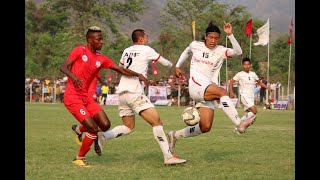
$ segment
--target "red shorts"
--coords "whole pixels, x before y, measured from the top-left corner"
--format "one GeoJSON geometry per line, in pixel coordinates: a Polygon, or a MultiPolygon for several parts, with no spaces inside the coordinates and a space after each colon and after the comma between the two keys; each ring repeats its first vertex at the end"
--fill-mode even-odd
{"type": "Polygon", "coordinates": [[[90,116],[92,117],[96,114],[102,110],[101,106],[91,98],[89,98],[78,96],[70,96],[66,95],[68,96],[64,96],[64,104],[65,106],[68,110],[81,124],[83,120],[84,120],[90,116]]]}

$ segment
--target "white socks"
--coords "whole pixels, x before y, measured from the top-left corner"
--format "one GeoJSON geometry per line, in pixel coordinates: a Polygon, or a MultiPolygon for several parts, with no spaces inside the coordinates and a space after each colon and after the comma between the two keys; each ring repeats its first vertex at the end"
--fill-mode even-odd
{"type": "Polygon", "coordinates": [[[169,149],[169,145],[168,142],[167,137],[164,132],[163,127],[162,125],[157,125],[159,126],[154,126],[153,129],[153,133],[154,137],[158,143],[160,147],[164,157],[167,158],[171,158],[172,156],[172,155],[169,149]]]}
{"type": "Polygon", "coordinates": [[[254,113],[250,112],[246,113],[241,119],[242,121],[253,117],[255,118],[256,117],[254,113]]]}
{"type": "Polygon", "coordinates": [[[132,131],[131,129],[124,125],[121,125],[114,127],[112,130],[104,132],[102,138],[104,141],[110,139],[116,138],[121,136],[124,135],[131,133],[132,131]]]}
{"type": "Polygon", "coordinates": [[[177,131],[175,131],[175,136],[177,139],[180,138],[184,137],[184,138],[196,136],[200,134],[202,134],[201,129],[200,131],[199,122],[197,125],[193,126],[189,126],[183,129],[181,129],[177,131]]]}
{"type": "Polygon", "coordinates": [[[76,130],[77,133],[81,134],[82,132],[81,133],[79,127],[80,129],[80,125],[77,125],[75,130],[76,130]]]}
{"type": "Polygon", "coordinates": [[[241,122],[241,120],[238,115],[238,113],[234,105],[231,101],[229,97],[230,96],[222,96],[220,99],[220,101],[222,109],[232,121],[236,126],[241,122]]]}

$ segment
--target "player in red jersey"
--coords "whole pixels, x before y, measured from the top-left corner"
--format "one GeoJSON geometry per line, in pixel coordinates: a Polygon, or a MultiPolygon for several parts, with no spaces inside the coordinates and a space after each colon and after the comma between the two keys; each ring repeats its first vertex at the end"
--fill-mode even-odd
{"type": "Polygon", "coordinates": [[[101,75],[98,73],[96,77],[92,82],[89,88],[88,95],[88,96],[93,98],[96,102],[98,102],[97,97],[98,99],[97,94],[97,86],[98,80],[100,83],[104,83],[102,79],[101,80],[101,75]]]}
{"type": "MultiPolygon", "coordinates": [[[[98,102],[97,97],[98,99],[96,91],[97,82],[103,83],[103,81],[100,74],[98,73],[96,77],[97,78],[94,78],[89,88],[88,93],[88,97],[93,99],[96,102],[98,102]]],[[[82,146],[82,135],[83,133],[86,129],[79,125],[72,125],[71,129],[75,136],[76,143],[80,146],[82,146]]]]}
{"type": "Polygon", "coordinates": [[[81,147],[76,157],[73,161],[74,164],[80,166],[88,166],[85,156],[90,149],[92,144],[96,138],[98,131],[106,131],[110,128],[111,124],[108,117],[99,104],[94,101],[93,98],[89,97],[88,92],[90,86],[92,82],[102,68],[108,69],[109,68],[127,76],[134,76],[145,83],[147,83],[147,79],[143,75],[127,69],[125,69],[113,63],[111,59],[99,52],[103,45],[103,38],[101,29],[95,26],[91,26],[86,33],[87,45],[78,46],[73,49],[60,67],[61,72],[67,75],[68,79],[64,96],[64,105],[68,110],[83,126],[80,132],[87,132],[83,139],[81,147]]]}

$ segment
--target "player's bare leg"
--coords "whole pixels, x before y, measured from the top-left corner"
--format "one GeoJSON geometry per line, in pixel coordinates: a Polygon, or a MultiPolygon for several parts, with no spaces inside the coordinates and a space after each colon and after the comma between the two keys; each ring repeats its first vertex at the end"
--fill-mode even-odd
{"type": "Polygon", "coordinates": [[[170,131],[168,134],[169,143],[169,147],[171,152],[174,152],[174,148],[177,141],[177,139],[184,138],[186,138],[200,135],[200,134],[209,132],[211,129],[213,121],[214,115],[214,110],[210,108],[203,107],[199,107],[198,109],[200,112],[200,122],[194,126],[189,126],[185,128],[175,131],[170,131]]]}

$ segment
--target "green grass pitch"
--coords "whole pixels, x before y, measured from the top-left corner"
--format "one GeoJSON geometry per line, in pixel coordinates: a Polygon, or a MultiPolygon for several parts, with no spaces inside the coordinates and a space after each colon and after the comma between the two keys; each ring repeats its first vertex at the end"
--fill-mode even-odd
{"type": "MultiPolygon", "coordinates": [[[[136,130],[129,135],[114,139],[105,142],[102,156],[97,156],[92,148],[86,156],[87,160],[92,166],[88,168],[78,167],[72,164],[72,160],[76,155],[79,148],[70,129],[71,125],[78,123],[62,104],[25,103],[25,178],[30,180],[47,179],[75,179],[79,180],[84,179],[104,180],[109,179],[161,179],[165,180],[172,179],[201,179],[205,180],[212,179],[238,179],[251,180],[265,179],[272,180],[295,179],[295,111],[289,110],[263,110],[259,107],[256,122],[242,135],[238,135],[231,131],[234,127],[231,121],[221,109],[216,108],[213,126],[210,132],[192,138],[179,139],[175,149],[180,157],[188,160],[186,164],[171,166],[164,166],[162,153],[153,136],[151,126],[140,117],[136,115],[136,130]]],[[[185,127],[180,115],[185,107],[173,107],[157,106],[166,133],[170,130],[177,130],[185,127]]],[[[112,128],[122,123],[117,110],[117,106],[102,106],[112,123],[112,128]]],[[[243,109],[238,107],[239,116],[243,116],[243,109]]]]}

